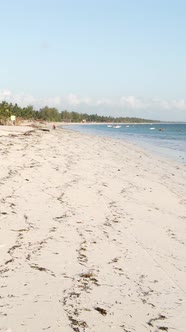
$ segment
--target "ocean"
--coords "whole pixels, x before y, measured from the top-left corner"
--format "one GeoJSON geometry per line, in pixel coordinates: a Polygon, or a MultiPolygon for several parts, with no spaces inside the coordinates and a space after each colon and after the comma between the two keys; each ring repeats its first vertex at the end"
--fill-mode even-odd
{"type": "Polygon", "coordinates": [[[68,125],[68,129],[75,130],[83,133],[87,133],[92,135],[96,135],[110,137],[117,139],[124,140],[131,143],[138,145],[154,153],[170,159],[173,159],[177,161],[182,163],[186,163],[186,123],[159,123],[153,124],[116,124],[112,125],[104,124],[86,124],[68,125]]]}

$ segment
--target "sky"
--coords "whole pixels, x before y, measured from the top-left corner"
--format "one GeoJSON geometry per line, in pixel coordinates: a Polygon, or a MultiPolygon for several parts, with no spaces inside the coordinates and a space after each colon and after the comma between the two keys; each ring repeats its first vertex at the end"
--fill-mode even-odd
{"type": "Polygon", "coordinates": [[[1,37],[0,54],[0,101],[5,100],[16,103],[21,106],[32,105],[37,109],[47,105],[56,108],[60,111],[65,110],[90,113],[96,113],[100,115],[141,117],[151,119],[174,121],[186,121],[186,0],[15,0],[0,0],[0,11],[1,15],[0,24],[1,37]]]}

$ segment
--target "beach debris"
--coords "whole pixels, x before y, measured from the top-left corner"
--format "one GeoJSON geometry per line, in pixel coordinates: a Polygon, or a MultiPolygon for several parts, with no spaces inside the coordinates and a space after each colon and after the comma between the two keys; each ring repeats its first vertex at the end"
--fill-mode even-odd
{"type": "Polygon", "coordinates": [[[130,332],[132,331],[127,329],[126,330],[125,325],[121,325],[121,327],[124,331],[125,332],[130,332]]]}
{"type": "Polygon", "coordinates": [[[12,255],[14,250],[17,248],[22,247],[20,246],[22,245],[18,244],[13,246],[8,250],[8,254],[12,255]]]}
{"type": "Polygon", "coordinates": [[[148,325],[153,327],[153,322],[160,320],[165,320],[166,318],[166,316],[160,314],[158,317],[150,319],[147,323],[148,325]]]}
{"type": "Polygon", "coordinates": [[[85,264],[88,260],[87,256],[86,255],[86,249],[87,251],[86,246],[87,243],[86,240],[82,240],[84,241],[80,244],[80,248],[77,250],[78,254],[78,259],[80,264],[84,265],[84,262],[85,264]]]}
{"type": "Polygon", "coordinates": [[[28,136],[36,131],[34,130],[28,130],[30,131],[25,131],[27,132],[23,133],[24,136],[28,136]]]}
{"type": "Polygon", "coordinates": [[[61,202],[59,203],[63,203],[63,199],[64,193],[61,193],[59,197],[57,197],[57,200],[61,202]]]}
{"type": "Polygon", "coordinates": [[[73,297],[78,298],[80,295],[80,293],[78,293],[74,291],[70,293],[69,296],[71,299],[73,297]]]}
{"type": "Polygon", "coordinates": [[[32,268],[39,271],[44,272],[50,273],[51,275],[55,277],[55,274],[50,270],[44,267],[41,267],[36,264],[29,264],[31,268],[32,268]]]}
{"type": "Polygon", "coordinates": [[[7,215],[7,212],[1,212],[2,215],[7,215]]]}
{"type": "Polygon", "coordinates": [[[14,261],[14,259],[12,257],[11,259],[6,261],[4,264],[6,265],[14,261]]]}
{"type": "Polygon", "coordinates": [[[94,275],[94,273],[90,271],[90,272],[85,273],[81,273],[80,276],[83,278],[92,278],[94,275]]]}
{"type": "Polygon", "coordinates": [[[43,267],[39,267],[38,265],[34,264],[35,265],[30,265],[31,268],[41,271],[43,271],[47,272],[48,270],[47,269],[43,267]]]}
{"type": "Polygon", "coordinates": [[[39,130],[43,131],[50,132],[50,130],[46,128],[39,128],[39,130]]]}
{"type": "Polygon", "coordinates": [[[49,231],[51,234],[51,232],[55,232],[57,228],[56,227],[52,227],[49,231]]]}
{"type": "Polygon", "coordinates": [[[109,264],[118,262],[119,257],[118,259],[117,257],[113,259],[109,262],[107,263],[109,264]]]}
{"type": "Polygon", "coordinates": [[[105,309],[98,307],[94,307],[94,309],[104,316],[108,315],[107,314],[107,311],[105,309]]]}
{"type": "Polygon", "coordinates": [[[100,286],[99,285],[97,278],[96,278],[94,273],[92,271],[85,273],[81,273],[80,276],[83,280],[82,284],[78,287],[82,288],[87,291],[88,288],[89,290],[90,284],[89,286],[89,281],[96,285],[96,286],[100,286]]]}
{"type": "Polygon", "coordinates": [[[42,330],[47,330],[51,328],[51,326],[49,326],[45,328],[42,328],[42,330]]]}
{"type": "Polygon", "coordinates": [[[3,268],[5,269],[1,269],[0,272],[1,275],[4,274],[10,270],[7,268],[3,268]]]}
{"type": "Polygon", "coordinates": [[[22,228],[24,229],[20,229],[16,230],[12,229],[12,231],[17,232],[26,232],[30,230],[26,228],[22,228]]]}
{"type": "Polygon", "coordinates": [[[78,327],[78,326],[83,328],[87,328],[88,326],[86,322],[81,320],[77,320],[72,317],[73,316],[68,316],[69,320],[70,320],[72,329],[76,332],[79,332],[80,330],[78,327]]]}

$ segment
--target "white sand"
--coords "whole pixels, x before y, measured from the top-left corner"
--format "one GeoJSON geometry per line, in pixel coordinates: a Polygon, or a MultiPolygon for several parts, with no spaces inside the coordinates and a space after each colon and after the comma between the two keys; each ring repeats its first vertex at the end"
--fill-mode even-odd
{"type": "Polygon", "coordinates": [[[47,132],[36,131],[26,136],[22,134],[28,129],[16,129],[15,136],[9,136],[0,126],[0,281],[0,331],[17,332],[63,331],[90,332],[129,332],[186,331],[186,307],[185,303],[186,277],[185,222],[186,224],[185,166],[150,155],[142,150],[123,142],[105,138],[93,137],[65,130],[59,130],[47,132]]]}

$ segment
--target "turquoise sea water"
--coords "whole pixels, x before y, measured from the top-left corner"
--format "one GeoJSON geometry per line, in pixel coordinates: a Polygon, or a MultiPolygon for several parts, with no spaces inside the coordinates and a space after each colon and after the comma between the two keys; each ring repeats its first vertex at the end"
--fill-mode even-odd
{"type": "Polygon", "coordinates": [[[100,124],[92,125],[88,124],[76,125],[72,125],[68,126],[69,129],[74,130],[81,131],[79,132],[95,135],[111,137],[116,139],[120,139],[136,144],[153,152],[162,156],[166,157],[171,158],[182,163],[186,163],[186,124],[182,123],[172,123],[166,124],[160,123],[162,124],[124,124],[112,125],[100,124]]]}

